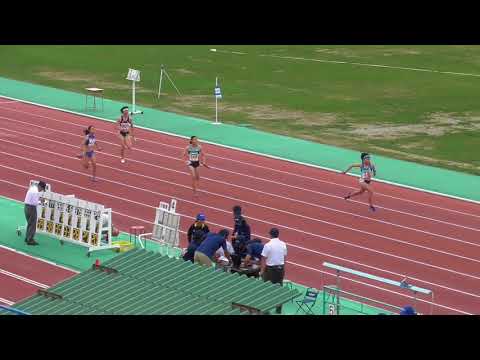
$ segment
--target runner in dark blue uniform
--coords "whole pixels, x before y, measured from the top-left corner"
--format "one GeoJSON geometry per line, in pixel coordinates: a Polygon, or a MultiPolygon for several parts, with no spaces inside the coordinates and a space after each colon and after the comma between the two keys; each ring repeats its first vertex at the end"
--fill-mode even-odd
{"type": "Polygon", "coordinates": [[[101,150],[96,142],[95,129],[93,126],[89,126],[84,132],[85,134],[85,138],[83,144],[83,165],[85,169],[89,169],[89,164],[92,164],[92,181],[96,181],[96,161],[95,150],[101,150]]]}
{"type": "Polygon", "coordinates": [[[375,166],[371,163],[370,159],[370,155],[367,153],[362,153],[361,156],[362,164],[354,164],[350,166],[347,170],[342,173],[345,174],[350,170],[355,167],[360,168],[360,173],[361,173],[359,181],[360,185],[360,190],[354,193],[349,194],[343,198],[346,200],[354,196],[360,195],[366,191],[368,192],[368,199],[370,207],[370,210],[375,211],[376,209],[373,205],[372,198],[374,193],[372,188],[370,184],[373,176],[376,176],[376,171],[375,166]]]}
{"type": "Polygon", "coordinates": [[[199,173],[199,166],[202,165],[206,166],[205,161],[206,157],[204,152],[199,144],[197,136],[192,136],[190,140],[189,145],[184,149],[183,157],[186,161],[186,163],[189,168],[192,175],[192,189],[195,196],[197,194],[197,190],[199,183],[200,178],[199,173]]]}

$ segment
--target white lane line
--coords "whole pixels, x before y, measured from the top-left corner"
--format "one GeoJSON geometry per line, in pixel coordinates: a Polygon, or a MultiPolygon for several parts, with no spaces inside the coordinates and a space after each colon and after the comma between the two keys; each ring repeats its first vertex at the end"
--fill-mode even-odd
{"type": "MultiPolygon", "coordinates": [[[[430,247],[383,235],[377,233],[373,233],[355,228],[334,223],[282,210],[254,203],[244,200],[218,194],[203,190],[198,191],[236,201],[240,201],[253,206],[260,207],[286,214],[290,216],[294,216],[308,220],[318,222],[345,229],[381,238],[406,245],[420,248],[444,254],[445,255],[458,257],[465,260],[468,260],[480,263],[480,260],[471,258],[458,254],[435,249],[430,247]]],[[[105,165],[96,164],[100,167],[110,168],[116,172],[121,172],[135,176],[140,176],[154,181],[163,182],[175,186],[181,187],[187,189],[191,188],[188,186],[179,184],[175,182],[172,182],[116,168],[105,165]]],[[[64,157],[69,159],[72,157],[30,146],[12,142],[12,144],[32,149],[38,152],[39,151],[49,153],[55,156],[64,157]]],[[[480,245],[459,239],[449,237],[442,235],[435,234],[418,230],[431,235],[449,239],[457,242],[480,247],[480,245]]],[[[32,161],[39,163],[38,161],[7,153],[9,155],[32,161]]],[[[247,216],[245,217],[262,222],[267,223],[267,221],[247,216]]],[[[63,168],[50,164],[48,165],[62,170],[63,168]]],[[[169,195],[153,192],[156,195],[160,194],[165,196],[169,195]]],[[[217,208],[213,208],[213,209],[228,212],[217,208]]],[[[291,228],[284,225],[280,225],[286,228],[291,228]]],[[[201,204],[205,207],[209,207],[209,206],[201,204]]],[[[391,226],[396,224],[390,223],[391,226]]],[[[182,199],[183,200],[189,202],[188,200],[182,199]]],[[[151,191],[143,189],[145,191],[151,191]]],[[[357,216],[355,214],[350,215],[357,216]]]]}
{"type": "MultiPolygon", "coordinates": [[[[248,218],[268,224],[271,226],[275,226],[311,236],[332,241],[340,244],[391,257],[424,266],[475,279],[480,281],[480,277],[475,275],[465,273],[435,265],[385,252],[332,238],[312,233],[297,229],[294,229],[281,224],[277,224],[273,222],[268,222],[250,217],[248,218]]],[[[18,169],[3,165],[0,165],[2,167],[13,171],[35,176],[54,182],[60,183],[85,190],[83,187],[73,184],[65,182],[45,176],[18,169]]],[[[90,189],[88,191],[110,197],[120,199],[124,201],[137,204],[149,208],[156,209],[156,207],[135,201],[90,189]]],[[[171,198],[170,196],[118,182],[103,178],[97,178],[100,180],[120,185],[125,187],[129,187],[137,190],[151,193],[171,198]]],[[[227,211],[213,207],[207,206],[203,207],[230,214],[230,211],[227,211]]],[[[90,176],[71,170],[67,170],[68,171],[86,177],[90,176]]],[[[196,204],[195,202],[183,199],[179,199],[189,203],[196,204]]],[[[211,224],[229,228],[228,226],[217,224],[210,222],[211,224]]],[[[1,153],[17,157],[17,156],[2,152],[1,153]]],[[[23,159],[27,161],[32,161],[32,160],[25,158],[23,159]]],[[[52,166],[47,164],[41,163],[45,166],[52,166]]],[[[180,214],[178,215],[185,216],[184,214],[180,214]]],[[[477,260],[471,259],[474,261],[479,261],[477,260]]],[[[65,172],[66,169],[62,168],[65,172]]],[[[41,162],[33,161],[39,163],[41,162]]]]}
{"type": "MultiPolygon", "coordinates": [[[[408,275],[405,273],[397,273],[387,270],[365,264],[329,254],[309,249],[289,243],[287,243],[288,245],[305,251],[310,252],[350,263],[367,268],[372,269],[394,275],[403,278],[408,275]]],[[[430,282],[410,276],[407,277],[412,280],[413,280],[447,290],[478,298],[480,298],[480,295],[469,293],[461,290],[430,282]]],[[[123,217],[134,219],[135,221],[139,221],[152,226],[152,222],[150,221],[112,210],[112,212],[123,217]]],[[[287,260],[287,263],[300,267],[333,276],[333,274],[315,268],[300,264],[287,260]]],[[[0,182],[4,182],[24,189],[26,186],[0,179],[0,182]]],[[[347,279],[353,282],[369,285],[369,284],[342,277],[342,279],[347,279]]],[[[261,238],[265,240],[270,240],[261,235],[253,234],[253,236],[261,238]]],[[[212,224],[224,228],[227,226],[219,224],[210,222],[212,224]]],[[[184,218],[194,219],[194,217],[181,214],[184,218]]],[[[375,287],[381,290],[387,291],[391,291],[381,287],[375,287]]],[[[454,310],[456,309],[446,307],[438,304],[438,306],[454,310]]],[[[2,196],[8,199],[18,202],[20,201],[17,200],[2,196]]],[[[105,194],[105,195],[116,198],[114,195],[105,194]]],[[[181,230],[180,233],[186,234],[186,231],[181,230]]],[[[399,295],[406,296],[406,295],[398,293],[399,295]]],[[[121,199],[125,201],[129,201],[131,200],[121,199]]],[[[150,207],[150,206],[145,204],[145,206],[150,207]]]]}
{"type": "Polygon", "coordinates": [[[8,306],[10,306],[14,305],[14,302],[3,298],[1,296],[0,299],[0,303],[2,303],[8,306]]]}
{"type": "MultiPolygon", "coordinates": [[[[212,182],[222,183],[221,184],[259,193],[266,195],[283,199],[292,202],[296,202],[323,209],[362,218],[368,220],[415,231],[434,236],[442,237],[450,240],[465,242],[459,239],[419,229],[382,220],[364,216],[333,208],[307,202],[300,200],[287,197],[258,190],[252,187],[246,187],[231,183],[226,182],[211,178],[203,177],[203,178],[212,182]]],[[[480,229],[470,227],[437,219],[388,208],[381,206],[376,206],[380,209],[415,217],[430,221],[437,222],[447,225],[466,229],[468,230],[480,232],[480,229]]],[[[11,121],[52,131],[75,136],[77,135],[69,132],[53,129],[47,127],[0,116],[0,119],[7,119],[11,121]]],[[[150,167],[154,167],[173,172],[189,175],[189,173],[137,160],[132,159],[129,161],[140,163],[150,167]]],[[[31,134],[27,134],[31,137],[40,138],[44,141],[48,141],[72,147],[77,147],[73,145],[51,139],[47,139],[31,134]]],[[[140,149],[139,151],[154,155],[171,159],[177,161],[181,159],[140,149]]],[[[344,201],[342,197],[327,193],[315,192],[320,195],[338,199],[344,201]]],[[[311,191],[311,190],[300,188],[295,186],[287,185],[273,181],[257,178],[257,179],[271,182],[283,186],[295,187],[300,190],[311,191]]],[[[212,168],[237,175],[252,177],[246,174],[220,169],[212,166],[212,168]]],[[[27,133],[13,130],[4,127],[5,130],[22,135],[27,133]]],[[[117,144],[106,141],[102,141],[102,143],[111,145],[117,147],[121,147],[117,144]]],[[[109,156],[118,157],[103,150],[102,154],[109,156]]],[[[365,203],[355,200],[348,200],[361,205],[365,203]]],[[[468,242],[465,243],[475,246],[480,246],[480,244],[468,242]]],[[[215,194],[219,197],[224,195],[215,194]]],[[[16,141],[14,144],[18,144],[16,141]]]]}
{"type": "MultiPolygon", "coordinates": [[[[375,233],[370,232],[351,227],[341,225],[318,219],[305,216],[290,212],[269,207],[232,197],[222,196],[222,197],[236,201],[238,204],[238,201],[258,207],[264,208],[268,210],[272,210],[292,216],[296,216],[308,220],[326,224],[348,230],[380,238],[405,245],[415,247],[449,256],[451,256],[470,261],[480,263],[480,260],[468,257],[458,254],[436,249],[426,246],[375,233]]],[[[25,161],[29,161],[48,166],[61,170],[70,172],[84,176],[88,175],[66,168],[50,164],[45,164],[39,161],[13,154],[0,151],[0,153],[21,159],[25,161]]],[[[317,235],[299,229],[290,227],[284,224],[279,224],[250,216],[245,216],[246,218],[267,224],[276,226],[313,236],[317,235]]],[[[140,188],[130,185],[122,184],[124,186],[162,196],[171,197],[171,195],[161,193],[142,188],[140,188]]],[[[188,189],[191,187],[150,177],[153,181],[160,181],[188,189]]],[[[230,213],[229,211],[203,204],[201,204],[203,207],[226,213],[230,213]]],[[[181,198],[177,196],[176,198],[185,202],[191,203],[193,205],[198,205],[198,203],[185,199],[181,198]]],[[[122,183],[106,178],[96,177],[119,185],[122,183]]],[[[461,240],[452,238],[452,240],[462,243],[475,244],[461,240]]],[[[48,152],[54,155],[59,154],[35,148],[38,151],[48,152]]],[[[203,190],[199,191],[212,195],[216,194],[203,190]]],[[[137,176],[137,174],[123,170],[121,171],[137,176]]],[[[332,241],[340,242],[340,240],[334,240],[332,241]]],[[[63,155],[58,155],[61,156],[68,157],[63,155]]],[[[114,170],[118,171],[115,167],[114,170]]]]}
{"type": "MultiPolygon", "coordinates": [[[[326,167],[266,154],[253,151],[215,143],[208,141],[203,142],[214,146],[226,148],[245,153],[253,154],[262,157],[283,161],[289,163],[301,165],[310,168],[319,169],[340,174],[341,171],[326,167]]],[[[448,194],[445,194],[434,191],[380,179],[376,179],[377,182],[385,183],[399,187],[448,198],[459,200],[470,203],[480,204],[480,201],[460,197],[448,194]]],[[[14,99],[23,103],[33,105],[39,107],[62,112],[112,123],[116,121],[100,117],[54,107],[1,95],[5,98],[14,99]]],[[[301,175],[258,165],[244,162],[233,159],[229,159],[219,156],[209,155],[217,158],[261,168],[302,178],[310,179],[319,182],[327,183],[351,189],[357,189],[352,187],[301,175]]],[[[464,215],[480,218],[480,215],[468,213],[424,203],[397,197],[377,192],[376,195],[383,196],[398,200],[439,209],[464,215]]],[[[139,126],[136,127],[147,131],[184,139],[188,139],[188,137],[160,130],[139,126]]],[[[32,112],[27,112],[15,109],[5,108],[4,109],[39,117],[45,118],[59,122],[67,123],[58,119],[46,116],[36,114],[32,112]]],[[[160,144],[154,141],[143,139],[143,141],[160,144]]],[[[69,123],[67,124],[84,127],[80,125],[69,123]]],[[[162,144],[166,146],[171,146],[173,145],[162,144]]],[[[350,177],[355,175],[348,174],[350,177]]]]}
{"type": "Polygon", "coordinates": [[[0,274],[2,274],[21,281],[35,286],[38,287],[45,289],[49,288],[49,286],[39,282],[33,280],[23,276],[19,275],[15,273],[10,272],[1,268],[0,269],[0,274]]]}

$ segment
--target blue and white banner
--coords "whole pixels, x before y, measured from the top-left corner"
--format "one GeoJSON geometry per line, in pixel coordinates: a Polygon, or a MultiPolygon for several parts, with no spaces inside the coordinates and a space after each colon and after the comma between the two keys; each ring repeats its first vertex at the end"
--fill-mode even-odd
{"type": "Polygon", "coordinates": [[[217,86],[216,88],[215,86],[214,94],[217,99],[222,99],[222,97],[221,90],[219,86],[217,86]]]}

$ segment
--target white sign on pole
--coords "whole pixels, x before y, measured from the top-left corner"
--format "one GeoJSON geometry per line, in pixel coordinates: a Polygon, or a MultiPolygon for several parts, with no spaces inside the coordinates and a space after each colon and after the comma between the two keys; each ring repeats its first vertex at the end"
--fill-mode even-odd
{"type": "Polygon", "coordinates": [[[217,86],[216,88],[215,86],[215,97],[218,99],[222,99],[221,88],[217,86]]]}
{"type": "Polygon", "coordinates": [[[140,71],[138,70],[133,69],[129,68],[128,74],[127,76],[127,80],[139,82],[140,80],[140,71]]]}

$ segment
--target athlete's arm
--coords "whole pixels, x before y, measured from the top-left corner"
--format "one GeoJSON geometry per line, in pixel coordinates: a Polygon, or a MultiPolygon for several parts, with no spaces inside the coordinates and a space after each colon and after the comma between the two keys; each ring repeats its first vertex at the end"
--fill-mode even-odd
{"type": "Polygon", "coordinates": [[[202,148],[202,151],[200,153],[200,162],[202,165],[206,165],[206,156],[202,148]]]}
{"type": "Polygon", "coordinates": [[[343,174],[345,174],[351,170],[352,168],[357,167],[358,167],[358,168],[362,166],[359,164],[352,164],[348,169],[343,172],[343,174]]]}
{"type": "Polygon", "coordinates": [[[98,144],[96,141],[94,145],[96,149],[96,150],[101,151],[103,150],[98,144]]]}
{"type": "Polygon", "coordinates": [[[130,129],[131,135],[134,139],[135,138],[134,133],[134,129],[133,120],[134,119],[130,118],[130,129]]]}
{"type": "Polygon", "coordinates": [[[182,160],[184,160],[188,163],[186,164],[190,164],[190,162],[188,158],[188,145],[187,148],[186,146],[182,155],[182,160]]]}

